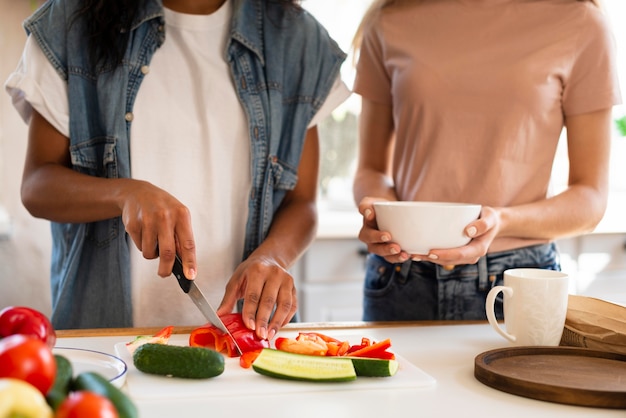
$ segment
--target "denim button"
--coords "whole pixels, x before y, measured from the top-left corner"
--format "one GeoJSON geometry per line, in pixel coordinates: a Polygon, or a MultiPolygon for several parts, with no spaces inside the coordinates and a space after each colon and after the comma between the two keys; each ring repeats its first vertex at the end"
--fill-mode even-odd
{"type": "Polygon", "coordinates": [[[147,74],[150,72],[150,67],[147,65],[145,65],[141,67],[141,70],[142,74],[146,75],[147,74]]]}
{"type": "Polygon", "coordinates": [[[132,112],[127,112],[125,115],[125,119],[127,122],[131,122],[133,120],[134,116],[132,112]]]}

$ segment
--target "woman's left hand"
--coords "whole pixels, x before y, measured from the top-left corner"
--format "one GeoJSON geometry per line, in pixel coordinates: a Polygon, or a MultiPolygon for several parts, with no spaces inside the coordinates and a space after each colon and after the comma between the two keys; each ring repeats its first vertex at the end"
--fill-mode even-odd
{"type": "Polygon", "coordinates": [[[475,264],[482,256],[486,255],[491,244],[498,234],[501,223],[499,210],[488,206],[483,206],[481,212],[480,217],[466,226],[464,233],[472,240],[466,245],[461,247],[450,249],[442,249],[432,250],[426,255],[412,255],[413,260],[428,261],[441,265],[452,265],[475,264]]]}
{"type": "Polygon", "coordinates": [[[251,330],[255,330],[258,337],[264,339],[271,339],[281,327],[290,321],[297,311],[297,293],[293,277],[275,260],[266,256],[253,254],[240,264],[227,284],[225,294],[217,314],[225,314],[232,311],[238,299],[244,298],[242,313],[242,318],[246,326],[251,330]]]}

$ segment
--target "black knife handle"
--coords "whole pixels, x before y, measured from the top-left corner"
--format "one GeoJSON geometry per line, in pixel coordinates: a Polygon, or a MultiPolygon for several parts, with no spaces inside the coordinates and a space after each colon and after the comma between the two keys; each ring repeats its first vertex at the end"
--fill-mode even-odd
{"type": "Polygon", "coordinates": [[[189,293],[191,284],[191,281],[187,279],[183,272],[182,262],[177,254],[175,260],[173,267],[172,272],[178,281],[179,285],[184,292],[185,293],[189,293]]]}

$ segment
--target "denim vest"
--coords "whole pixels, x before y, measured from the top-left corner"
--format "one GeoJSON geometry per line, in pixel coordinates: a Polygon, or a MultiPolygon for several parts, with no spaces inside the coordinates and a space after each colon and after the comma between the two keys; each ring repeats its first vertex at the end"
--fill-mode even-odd
{"type": "MultiPolygon", "coordinates": [[[[229,40],[223,56],[229,64],[237,93],[247,116],[251,151],[252,189],[250,193],[243,260],[265,239],[275,212],[287,192],[294,188],[307,125],[327,97],[346,56],[320,25],[306,12],[286,12],[278,2],[258,0],[232,0],[234,8],[229,40]]],[[[71,162],[73,169],[89,175],[108,178],[127,178],[131,176],[129,146],[134,100],[152,56],[165,40],[164,20],[161,0],[148,0],[136,18],[122,65],[116,68],[91,69],[84,34],[84,20],[72,20],[81,0],[48,1],[25,22],[26,31],[35,39],[56,70],[68,84],[71,162]]],[[[118,218],[85,224],[51,224],[53,243],[51,273],[53,324],[58,329],[132,326],[129,242],[122,220],[118,218]]]]}

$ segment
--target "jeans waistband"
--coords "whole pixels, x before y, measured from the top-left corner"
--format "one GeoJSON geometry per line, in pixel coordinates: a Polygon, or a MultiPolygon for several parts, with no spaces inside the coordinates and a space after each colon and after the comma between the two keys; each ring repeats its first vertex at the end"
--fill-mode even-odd
{"type": "Polygon", "coordinates": [[[482,291],[488,291],[503,271],[509,268],[526,267],[532,267],[554,269],[560,269],[558,257],[558,252],[554,243],[546,243],[494,253],[490,253],[482,257],[473,265],[448,265],[444,266],[433,263],[429,261],[419,261],[409,260],[395,266],[396,273],[400,280],[406,280],[409,275],[411,267],[413,263],[425,263],[430,265],[432,269],[438,272],[437,276],[444,275],[454,275],[456,269],[472,266],[473,274],[477,274],[478,278],[478,289],[482,291]]]}

